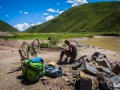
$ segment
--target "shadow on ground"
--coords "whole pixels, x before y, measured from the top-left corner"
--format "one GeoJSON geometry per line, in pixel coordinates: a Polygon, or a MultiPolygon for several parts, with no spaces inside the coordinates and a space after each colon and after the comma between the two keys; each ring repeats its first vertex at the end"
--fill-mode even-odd
{"type": "Polygon", "coordinates": [[[21,65],[20,67],[16,67],[15,69],[11,69],[7,74],[13,73],[18,71],[22,70],[22,69],[21,65]]]}
{"type": "Polygon", "coordinates": [[[37,82],[32,82],[25,78],[21,75],[17,76],[16,78],[20,80],[22,85],[31,85],[36,83],[37,82]]]}

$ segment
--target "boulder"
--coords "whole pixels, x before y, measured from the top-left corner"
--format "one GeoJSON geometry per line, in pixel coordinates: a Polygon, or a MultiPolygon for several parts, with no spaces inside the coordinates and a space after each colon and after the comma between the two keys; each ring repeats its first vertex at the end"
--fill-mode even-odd
{"type": "Polygon", "coordinates": [[[116,63],[118,64],[115,64],[112,68],[112,72],[118,75],[120,72],[120,64],[116,63]]]}
{"type": "Polygon", "coordinates": [[[106,73],[100,72],[97,74],[97,77],[99,81],[99,86],[100,90],[113,90],[112,87],[113,89],[113,85],[111,81],[106,75],[106,73]]]}
{"type": "Polygon", "coordinates": [[[77,90],[99,90],[99,82],[97,78],[97,77],[86,74],[82,71],[80,71],[80,76],[79,85],[79,89],[77,90]]]}
{"type": "Polygon", "coordinates": [[[111,71],[111,66],[107,59],[105,58],[102,59],[98,58],[97,57],[96,61],[100,67],[101,66],[102,66],[110,69],[111,71]]]}
{"type": "Polygon", "coordinates": [[[99,66],[95,68],[101,72],[104,72],[108,74],[112,73],[111,72],[108,68],[102,66],[99,66]]]}
{"type": "Polygon", "coordinates": [[[114,90],[120,90],[120,77],[116,75],[116,76],[111,77],[110,80],[111,80],[113,84],[114,90]]]}
{"type": "Polygon", "coordinates": [[[88,74],[93,75],[97,75],[98,70],[96,69],[92,66],[86,61],[83,63],[82,64],[80,68],[80,70],[88,74]]]}

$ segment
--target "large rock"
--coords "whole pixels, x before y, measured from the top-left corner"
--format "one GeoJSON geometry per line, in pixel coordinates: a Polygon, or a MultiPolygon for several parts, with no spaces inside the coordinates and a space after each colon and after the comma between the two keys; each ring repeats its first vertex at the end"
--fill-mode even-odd
{"type": "Polygon", "coordinates": [[[80,71],[80,78],[79,83],[78,87],[79,85],[78,90],[99,90],[99,83],[97,77],[96,77],[86,74],[82,71],[80,71]]]}
{"type": "Polygon", "coordinates": [[[82,64],[80,68],[80,70],[88,74],[93,75],[97,75],[98,70],[96,69],[92,66],[86,61],[83,63],[82,64]]]}
{"type": "Polygon", "coordinates": [[[114,76],[109,79],[111,80],[113,84],[114,90],[120,90],[120,77],[118,76],[114,76]]]}
{"type": "Polygon", "coordinates": [[[116,63],[118,64],[115,64],[112,68],[112,72],[118,75],[120,72],[120,64],[116,63]]]}
{"type": "Polygon", "coordinates": [[[106,75],[106,73],[100,72],[97,74],[98,81],[99,79],[99,83],[100,85],[99,86],[100,90],[113,90],[113,85],[111,81],[106,75]]]}
{"type": "Polygon", "coordinates": [[[99,66],[95,68],[101,72],[104,72],[108,74],[112,73],[111,72],[108,68],[102,66],[99,66]]]}
{"type": "Polygon", "coordinates": [[[98,58],[97,57],[96,61],[100,67],[101,66],[102,66],[110,69],[111,71],[111,66],[107,59],[105,58],[102,59],[98,58]]]}

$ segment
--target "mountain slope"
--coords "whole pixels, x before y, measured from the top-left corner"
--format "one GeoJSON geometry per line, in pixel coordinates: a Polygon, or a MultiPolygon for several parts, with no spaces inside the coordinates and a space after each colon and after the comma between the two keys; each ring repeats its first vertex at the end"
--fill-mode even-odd
{"type": "Polygon", "coordinates": [[[37,26],[34,26],[26,30],[26,32],[76,32],[74,33],[81,32],[102,32],[100,31],[107,32],[111,32],[120,30],[120,2],[102,2],[100,3],[92,3],[86,4],[79,6],[73,7],[63,13],[57,17],[49,21],[37,26]]]}
{"type": "Polygon", "coordinates": [[[7,31],[12,32],[18,32],[18,30],[13,27],[5,22],[1,20],[0,21],[0,31],[5,32],[7,31]]]}

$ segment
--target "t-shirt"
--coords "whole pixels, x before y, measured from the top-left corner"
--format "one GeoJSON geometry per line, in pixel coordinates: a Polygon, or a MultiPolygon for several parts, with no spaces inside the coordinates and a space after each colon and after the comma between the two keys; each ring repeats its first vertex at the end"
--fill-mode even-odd
{"type": "Polygon", "coordinates": [[[77,55],[77,45],[73,42],[72,41],[69,45],[69,49],[71,52],[71,54],[75,59],[77,55]]]}

